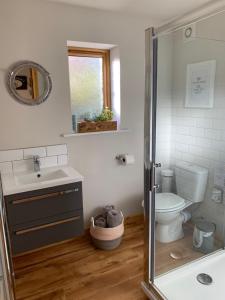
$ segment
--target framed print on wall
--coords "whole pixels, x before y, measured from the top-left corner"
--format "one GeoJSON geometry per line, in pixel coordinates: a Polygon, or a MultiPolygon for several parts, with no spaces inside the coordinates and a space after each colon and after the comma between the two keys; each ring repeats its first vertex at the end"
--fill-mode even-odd
{"type": "Polygon", "coordinates": [[[213,108],[214,100],[214,88],[216,69],[216,61],[214,60],[207,61],[193,64],[188,64],[187,67],[186,90],[185,108],[213,108]]]}

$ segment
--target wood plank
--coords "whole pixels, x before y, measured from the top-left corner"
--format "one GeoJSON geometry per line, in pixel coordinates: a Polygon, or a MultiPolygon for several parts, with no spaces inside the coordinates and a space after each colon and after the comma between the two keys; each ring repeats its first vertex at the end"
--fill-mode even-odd
{"type": "Polygon", "coordinates": [[[120,247],[112,251],[105,251],[97,249],[92,245],[88,235],[43,249],[14,258],[15,271],[16,275],[16,294],[18,300],[22,299],[26,300],[49,299],[65,300],[76,299],[117,299],[121,293],[124,294],[124,299],[146,299],[140,287],[140,283],[143,276],[143,220],[142,215],[126,219],[125,235],[122,243],[120,247]]]}
{"type": "MultiPolygon", "coordinates": [[[[144,261],[144,249],[143,232],[144,228],[142,216],[134,216],[126,219],[125,226],[125,233],[122,244],[119,248],[112,251],[105,251],[97,249],[91,244],[90,236],[86,233],[84,236],[29,253],[14,258],[15,271],[16,275],[16,290],[17,300],[87,300],[91,299],[106,300],[143,300],[147,299],[141,289],[140,284],[143,279],[144,261]]],[[[185,238],[169,244],[156,243],[156,271],[158,275],[202,256],[202,253],[197,252],[192,249],[192,236],[193,228],[189,226],[185,226],[185,238]],[[181,259],[175,260],[169,255],[174,251],[179,249],[183,255],[181,259]]]]}

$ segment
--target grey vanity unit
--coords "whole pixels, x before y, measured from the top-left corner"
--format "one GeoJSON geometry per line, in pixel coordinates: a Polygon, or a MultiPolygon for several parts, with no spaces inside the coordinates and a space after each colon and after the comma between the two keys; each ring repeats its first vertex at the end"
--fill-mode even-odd
{"type": "Polygon", "coordinates": [[[76,182],[67,184],[30,191],[13,194],[4,196],[9,233],[11,243],[12,253],[17,254],[57,242],[72,238],[81,235],[84,229],[83,220],[82,182],[76,182]]]}

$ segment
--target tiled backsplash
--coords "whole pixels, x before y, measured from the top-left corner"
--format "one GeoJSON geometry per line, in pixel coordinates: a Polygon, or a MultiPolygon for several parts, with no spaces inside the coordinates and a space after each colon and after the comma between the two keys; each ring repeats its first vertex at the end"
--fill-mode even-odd
{"type": "Polygon", "coordinates": [[[33,155],[40,155],[41,168],[51,167],[59,165],[67,165],[68,161],[68,153],[66,144],[61,144],[59,145],[43,146],[39,147],[19,149],[13,150],[6,150],[0,151],[0,172],[4,173],[17,172],[21,172],[26,171],[33,170],[33,155]]]}

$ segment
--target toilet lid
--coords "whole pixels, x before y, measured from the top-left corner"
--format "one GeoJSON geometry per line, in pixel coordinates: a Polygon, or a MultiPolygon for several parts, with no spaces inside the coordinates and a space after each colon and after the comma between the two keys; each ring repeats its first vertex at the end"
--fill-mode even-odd
{"type": "Polygon", "coordinates": [[[171,193],[158,193],[156,194],[155,207],[157,211],[166,211],[179,209],[185,205],[185,200],[179,196],[175,194],[171,193]]]}

